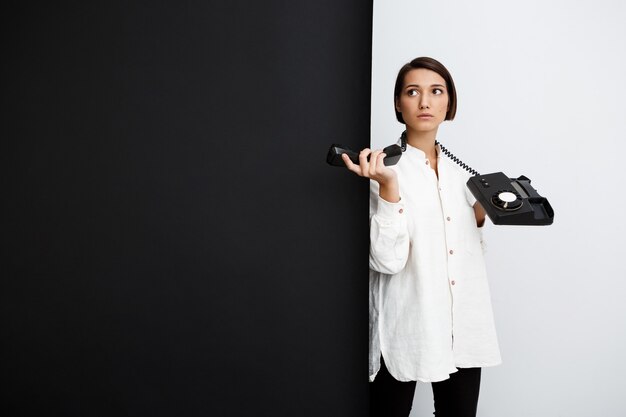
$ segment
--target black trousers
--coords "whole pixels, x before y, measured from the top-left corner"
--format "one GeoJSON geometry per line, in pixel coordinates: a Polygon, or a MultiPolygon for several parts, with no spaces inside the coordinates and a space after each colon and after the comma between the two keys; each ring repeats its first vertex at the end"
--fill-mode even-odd
{"type": "MultiPolygon", "coordinates": [[[[435,417],[475,417],[477,409],[481,376],[481,368],[458,368],[457,372],[450,375],[449,379],[439,382],[432,383],[435,412],[435,417]]],[[[416,381],[401,382],[394,379],[389,373],[381,357],[381,368],[374,381],[370,384],[370,417],[408,417],[411,409],[416,385],[416,381]]]]}

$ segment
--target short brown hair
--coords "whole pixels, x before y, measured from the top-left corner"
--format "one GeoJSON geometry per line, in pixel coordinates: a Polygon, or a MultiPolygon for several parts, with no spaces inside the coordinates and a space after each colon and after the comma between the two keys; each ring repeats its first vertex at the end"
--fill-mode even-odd
{"type": "Polygon", "coordinates": [[[455,116],[457,107],[457,98],[455,86],[452,78],[449,72],[441,63],[434,59],[429,57],[420,57],[414,59],[405,65],[400,69],[395,83],[394,92],[394,109],[397,120],[401,123],[405,124],[401,113],[396,110],[396,102],[400,97],[401,91],[403,87],[405,77],[408,72],[414,69],[424,68],[435,72],[445,79],[449,102],[445,120],[453,120],[455,116]]]}

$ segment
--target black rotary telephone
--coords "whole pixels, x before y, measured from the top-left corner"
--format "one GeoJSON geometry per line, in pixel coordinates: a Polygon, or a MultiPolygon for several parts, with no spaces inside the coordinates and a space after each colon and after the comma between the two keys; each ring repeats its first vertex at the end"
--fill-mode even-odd
{"type": "MultiPolygon", "coordinates": [[[[546,198],[539,195],[537,191],[531,186],[531,180],[525,176],[510,178],[502,172],[481,175],[475,170],[468,166],[452,154],[440,143],[436,142],[446,156],[473,175],[467,182],[467,186],[474,196],[480,203],[493,223],[497,225],[549,225],[553,223],[554,217],[554,211],[546,198]]],[[[358,154],[345,146],[334,144],[330,147],[327,157],[327,161],[330,165],[346,167],[340,155],[346,153],[354,164],[359,164],[358,154]]],[[[401,145],[390,145],[382,150],[386,155],[383,161],[387,167],[397,163],[406,149],[406,135],[404,131],[401,137],[401,145]]]]}

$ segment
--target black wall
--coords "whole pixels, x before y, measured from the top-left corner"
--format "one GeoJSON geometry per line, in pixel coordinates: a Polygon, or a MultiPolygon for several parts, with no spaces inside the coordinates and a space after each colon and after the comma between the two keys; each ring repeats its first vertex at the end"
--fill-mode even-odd
{"type": "Polygon", "coordinates": [[[369,140],[371,40],[371,2],[350,0],[78,2],[2,5],[2,108],[0,161],[2,165],[1,291],[0,295],[2,416],[367,416],[367,183],[324,163],[326,150],[332,141],[362,148],[369,140]]]}

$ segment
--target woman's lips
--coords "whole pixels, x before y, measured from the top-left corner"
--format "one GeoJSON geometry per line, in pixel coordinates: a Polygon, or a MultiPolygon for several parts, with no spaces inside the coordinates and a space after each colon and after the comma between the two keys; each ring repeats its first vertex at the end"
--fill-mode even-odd
{"type": "Polygon", "coordinates": [[[433,117],[433,115],[425,113],[423,114],[418,115],[418,118],[423,119],[429,119],[433,117]]]}

